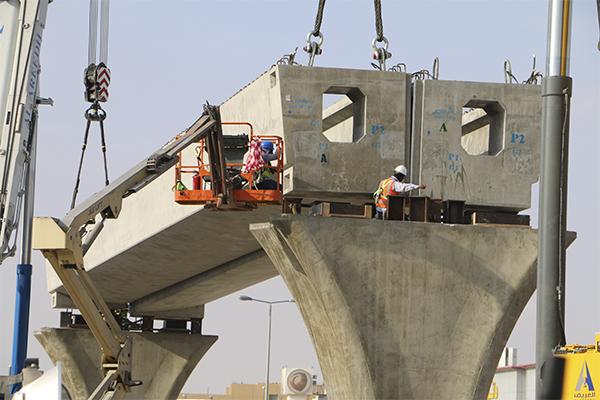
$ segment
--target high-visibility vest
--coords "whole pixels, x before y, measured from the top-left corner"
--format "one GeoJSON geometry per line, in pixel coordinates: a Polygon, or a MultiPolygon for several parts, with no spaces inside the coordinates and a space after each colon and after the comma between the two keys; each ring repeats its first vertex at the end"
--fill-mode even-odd
{"type": "Polygon", "coordinates": [[[390,177],[381,181],[377,190],[374,194],[376,202],[376,207],[384,209],[388,209],[388,197],[391,195],[396,195],[401,194],[394,190],[394,183],[397,181],[391,177],[390,177]]]}
{"type": "Polygon", "coordinates": [[[263,167],[263,168],[256,172],[255,178],[254,180],[257,184],[263,181],[270,180],[276,180],[275,174],[271,171],[273,167],[267,166],[263,167]]]}

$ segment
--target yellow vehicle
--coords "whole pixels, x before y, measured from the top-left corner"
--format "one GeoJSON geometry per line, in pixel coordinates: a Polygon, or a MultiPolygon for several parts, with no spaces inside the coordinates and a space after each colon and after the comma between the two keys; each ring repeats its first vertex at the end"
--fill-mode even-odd
{"type": "Polygon", "coordinates": [[[562,394],[562,399],[565,400],[593,399],[600,398],[600,333],[595,336],[595,345],[567,345],[556,350],[554,355],[565,360],[562,394]]]}

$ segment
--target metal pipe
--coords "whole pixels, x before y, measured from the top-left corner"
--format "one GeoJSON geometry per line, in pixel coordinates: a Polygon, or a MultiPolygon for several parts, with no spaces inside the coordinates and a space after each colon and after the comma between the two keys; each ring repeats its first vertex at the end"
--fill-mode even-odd
{"type": "Polygon", "coordinates": [[[35,132],[32,136],[30,151],[29,150],[30,158],[26,171],[27,181],[26,190],[24,196],[23,227],[21,253],[21,264],[31,264],[32,244],[32,228],[34,213],[35,189],[36,162],[37,150],[37,111],[35,111],[34,126],[33,128],[35,132]]]}
{"type": "Polygon", "coordinates": [[[270,361],[271,339],[271,335],[272,307],[273,303],[269,304],[268,328],[268,336],[267,359],[266,374],[265,383],[264,400],[269,400],[269,379],[270,361]]]}
{"type": "Polygon", "coordinates": [[[569,67],[570,40],[572,0],[549,0],[549,16],[546,75],[542,83],[542,136],[540,182],[538,266],[537,279],[536,361],[536,398],[542,399],[546,396],[544,392],[556,378],[550,374],[554,347],[565,344],[564,323],[566,228],[569,126],[569,100],[571,95],[572,81],[568,76],[569,67]]]}
{"type": "MultiPolygon", "coordinates": [[[[32,243],[32,229],[35,187],[35,170],[37,143],[37,111],[34,110],[31,127],[32,131],[31,140],[31,145],[29,154],[30,158],[27,164],[25,174],[26,183],[25,187],[23,217],[23,227],[21,251],[21,263],[17,265],[17,276],[13,334],[13,344],[10,375],[15,375],[20,374],[24,366],[27,353],[29,321],[31,288],[31,283],[32,267],[31,263],[32,243]]],[[[10,391],[14,393],[20,389],[21,384],[14,384],[10,391]]]]}
{"type": "Polygon", "coordinates": [[[96,63],[97,45],[98,18],[98,0],[90,0],[89,13],[89,28],[88,51],[88,65],[94,64],[96,63]]]}
{"type": "Polygon", "coordinates": [[[267,352],[266,373],[264,395],[264,400],[269,400],[268,394],[269,386],[270,359],[271,345],[272,307],[274,304],[289,303],[296,303],[292,300],[268,301],[254,298],[244,295],[243,295],[238,298],[242,301],[254,301],[270,305],[269,306],[268,321],[268,341],[267,352]]]}
{"type": "Polygon", "coordinates": [[[572,9],[572,0],[550,0],[549,9],[548,41],[547,46],[547,61],[546,76],[569,76],[570,41],[572,9]]]}
{"type": "Polygon", "coordinates": [[[109,30],[109,14],[110,0],[102,0],[100,14],[100,51],[99,62],[106,64],[108,63],[108,52],[109,30]]]}

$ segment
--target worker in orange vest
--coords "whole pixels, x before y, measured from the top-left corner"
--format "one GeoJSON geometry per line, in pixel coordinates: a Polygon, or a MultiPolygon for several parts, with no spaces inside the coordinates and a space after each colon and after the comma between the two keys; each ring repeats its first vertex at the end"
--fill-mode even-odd
{"type": "Polygon", "coordinates": [[[427,185],[421,184],[404,183],[403,181],[407,174],[407,168],[403,165],[398,165],[394,171],[394,175],[381,181],[377,190],[374,194],[376,204],[377,218],[380,219],[387,219],[388,199],[389,196],[399,195],[405,193],[418,189],[425,189],[427,185]]]}

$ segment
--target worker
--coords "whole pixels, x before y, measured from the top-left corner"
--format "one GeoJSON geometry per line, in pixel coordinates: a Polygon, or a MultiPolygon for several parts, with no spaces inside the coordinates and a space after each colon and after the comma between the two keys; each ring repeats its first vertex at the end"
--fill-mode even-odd
{"type": "Polygon", "coordinates": [[[418,189],[425,189],[426,185],[422,184],[404,183],[403,181],[408,172],[406,167],[403,165],[399,165],[394,170],[394,174],[388,178],[381,181],[377,190],[374,194],[376,204],[377,218],[380,219],[387,219],[388,199],[389,196],[395,196],[418,189]]]}
{"type": "MultiPolygon", "coordinates": [[[[277,189],[277,178],[276,173],[271,166],[271,161],[276,161],[278,157],[274,143],[269,141],[262,141],[260,145],[262,159],[264,163],[263,167],[255,172],[253,176],[254,188],[262,190],[273,190],[277,189]]],[[[247,153],[244,156],[243,161],[246,171],[248,168],[248,164],[252,161],[250,161],[252,149],[249,149],[247,153]]]]}

